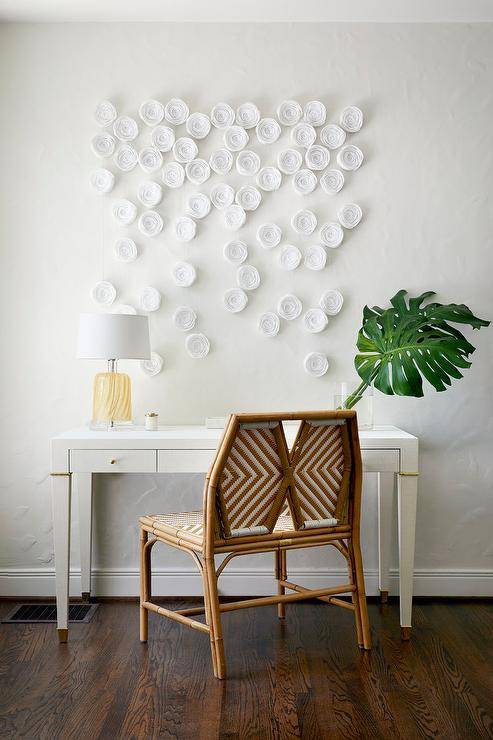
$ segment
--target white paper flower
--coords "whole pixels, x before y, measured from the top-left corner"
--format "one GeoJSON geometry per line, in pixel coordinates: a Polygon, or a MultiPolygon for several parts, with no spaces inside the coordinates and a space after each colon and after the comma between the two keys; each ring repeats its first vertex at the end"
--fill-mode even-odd
{"type": "Polygon", "coordinates": [[[236,168],[239,174],[247,176],[257,174],[260,168],[261,161],[259,156],[256,152],[249,150],[244,150],[238,153],[236,161],[236,168]]]}
{"type": "Polygon", "coordinates": [[[307,310],[303,317],[303,325],[306,330],[311,333],[318,333],[324,330],[328,323],[328,318],[321,308],[312,308],[307,310]]]}
{"type": "Polygon", "coordinates": [[[249,141],[249,136],[245,129],[239,126],[231,126],[225,130],[223,137],[224,144],[230,151],[239,151],[245,148],[249,141]]]}
{"type": "Polygon", "coordinates": [[[237,204],[241,206],[246,211],[255,211],[260,204],[262,199],[261,194],[258,189],[253,186],[248,185],[240,188],[236,193],[235,199],[237,204]]]}
{"type": "Polygon", "coordinates": [[[210,214],[211,202],[208,196],[202,193],[195,193],[188,197],[186,205],[186,210],[189,215],[201,219],[210,214]]]}
{"type": "Polygon", "coordinates": [[[159,354],[155,352],[151,352],[151,359],[141,360],[140,365],[142,371],[147,375],[151,377],[161,373],[164,362],[163,358],[159,354]]]}
{"type": "Polygon", "coordinates": [[[260,226],[257,231],[257,239],[264,249],[272,249],[279,245],[282,237],[282,232],[280,227],[274,223],[267,223],[260,226]]]}
{"type": "Polygon", "coordinates": [[[122,171],[127,172],[133,170],[136,166],[138,162],[138,154],[134,147],[130,144],[121,144],[116,151],[113,160],[116,166],[122,171]]]}
{"type": "Polygon", "coordinates": [[[330,161],[330,153],[328,149],[320,145],[315,144],[307,149],[305,156],[305,163],[310,169],[319,171],[325,169],[328,165],[330,161]]]}
{"type": "Polygon", "coordinates": [[[236,123],[243,128],[248,129],[255,127],[258,123],[260,119],[260,112],[255,104],[250,102],[246,102],[238,107],[236,113],[236,123]]]}
{"type": "Polygon", "coordinates": [[[245,242],[238,240],[232,240],[225,245],[223,251],[224,258],[232,264],[238,265],[243,263],[248,258],[248,248],[245,242]]]}
{"type": "Polygon", "coordinates": [[[296,269],[300,265],[302,257],[301,252],[296,246],[292,245],[285,245],[282,249],[279,256],[279,261],[280,265],[283,270],[290,271],[296,269]]]}
{"type": "Polygon", "coordinates": [[[186,336],[185,345],[186,350],[191,357],[195,359],[201,359],[207,356],[210,350],[210,343],[207,337],[201,333],[196,333],[186,336]]]}
{"type": "Polygon", "coordinates": [[[94,285],[91,291],[91,299],[97,304],[107,306],[112,304],[116,297],[116,289],[113,284],[107,281],[100,281],[94,285]]]}
{"type": "Polygon", "coordinates": [[[229,290],[224,294],[223,299],[224,304],[227,310],[233,313],[241,312],[247,306],[248,302],[248,297],[246,293],[242,289],[238,288],[234,288],[229,290]]]}
{"type": "Polygon", "coordinates": [[[320,184],[323,190],[328,194],[336,194],[343,188],[345,180],[343,173],[339,170],[335,169],[329,169],[320,177],[320,184]]]}
{"type": "Polygon", "coordinates": [[[292,294],[287,294],[279,299],[277,310],[280,316],[284,319],[289,321],[294,320],[299,317],[302,311],[302,304],[299,298],[292,294]]]}
{"type": "Polygon", "coordinates": [[[138,135],[139,131],[137,122],[132,118],[128,116],[120,116],[113,122],[113,131],[116,138],[123,142],[133,141],[138,135]]]}
{"type": "Polygon", "coordinates": [[[297,124],[291,131],[291,140],[296,145],[304,148],[308,148],[314,144],[317,136],[315,129],[311,124],[302,122],[297,124]]]}
{"type": "Polygon", "coordinates": [[[175,142],[175,133],[170,127],[163,125],[159,125],[154,128],[151,135],[151,139],[154,146],[161,152],[167,152],[171,150],[175,142]]]}
{"type": "Polygon", "coordinates": [[[329,362],[327,356],[322,353],[316,352],[308,353],[304,360],[304,366],[305,372],[313,377],[321,377],[327,373],[329,366],[329,362]]]}
{"type": "Polygon", "coordinates": [[[354,145],[345,145],[338,153],[337,158],[337,162],[342,169],[349,171],[358,170],[362,163],[364,158],[363,153],[360,148],[354,145]]]}
{"type": "Polygon", "coordinates": [[[265,118],[260,120],[260,121],[256,127],[256,133],[258,141],[263,144],[271,144],[277,141],[281,133],[281,129],[278,122],[272,118],[265,118]]]}
{"type": "Polygon", "coordinates": [[[147,286],[141,292],[139,300],[140,306],[143,311],[150,312],[155,311],[159,309],[161,305],[161,295],[159,291],[155,288],[151,286],[147,286]]]}
{"type": "Polygon", "coordinates": [[[211,124],[208,116],[202,113],[197,112],[190,115],[186,122],[186,129],[190,136],[196,139],[204,139],[209,133],[211,128],[211,124]]]}
{"type": "Polygon", "coordinates": [[[163,220],[159,213],[153,210],[148,210],[141,214],[138,223],[138,227],[142,234],[149,237],[153,237],[159,234],[163,228],[163,220]]]}
{"type": "Polygon", "coordinates": [[[204,159],[196,159],[187,163],[185,167],[186,176],[191,183],[198,185],[202,184],[209,178],[211,173],[209,165],[204,159]]]}
{"type": "Polygon", "coordinates": [[[176,162],[170,162],[165,164],[162,173],[163,182],[170,188],[177,188],[182,186],[185,178],[185,171],[182,165],[176,162]]]}
{"type": "Polygon", "coordinates": [[[262,314],[261,315],[258,320],[258,328],[261,333],[265,336],[272,337],[276,336],[279,332],[280,328],[280,321],[278,315],[275,313],[270,311],[262,314]]]}
{"type": "Polygon", "coordinates": [[[254,290],[258,288],[261,282],[259,273],[256,267],[249,265],[241,265],[237,271],[237,282],[239,287],[245,290],[254,290]]]}
{"type": "Polygon", "coordinates": [[[183,163],[191,161],[195,159],[198,153],[198,148],[196,143],[190,137],[179,137],[173,146],[173,155],[178,162],[183,163]]]}
{"type": "Polygon", "coordinates": [[[165,119],[171,124],[176,126],[185,123],[189,115],[189,109],[186,103],[182,100],[177,98],[173,98],[166,104],[164,112],[165,119]]]}
{"type": "Polygon", "coordinates": [[[228,183],[218,183],[210,190],[210,198],[214,207],[220,210],[224,209],[233,204],[235,195],[233,188],[228,183]]]}
{"type": "Polygon", "coordinates": [[[111,102],[107,100],[102,100],[98,105],[94,113],[94,117],[96,121],[99,126],[104,127],[110,125],[115,120],[117,116],[117,112],[115,106],[111,102]]]}
{"type": "Polygon", "coordinates": [[[346,132],[339,126],[335,124],[329,124],[320,131],[320,141],[330,149],[336,149],[344,144],[346,137],[346,132]]]}
{"type": "Polygon", "coordinates": [[[147,208],[151,208],[159,204],[162,199],[162,188],[160,184],[153,181],[145,181],[140,184],[138,188],[137,195],[140,202],[147,208]]]}
{"type": "Polygon", "coordinates": [[[291,100],[286,100],[280,104],[277,110],[277,115],[280,123],[285,126],[293,126],[299,122],[303,114],[301,106],[297,101],[291,100]]]}
{"type": "Polygon", "coordinates": [[[309,235],[313,233],[317,225],[317,219],[315,215],[311,210],[306,209],[298,211],[292,218],[291,223],[293,228],[298,234],[309,235]]]}
{"type": "Polygon", "coordinates": [[[125,262],[132,262],[136,260],[138,255],[138,251],[137,247],[135,243],[132,239],[128,238],[122,238],[117,240],[114,247],[114,251],[115,257],[118,261],[125,262]]]}
{"type": "Polygon", "coordinates": [[[156,172],[163,165],[163,158],[161,153],[156,147],[144,147],[139,153],[139,163],[141,167],[145,172],[150,173],[156,172]]]}
{"type": "Polygon", "coordinates": [[[191,263],[181,261],[174,264],[172,270],[172,277],[175,283],[179,287],[190,287],[195,281],[197,276],[195,267],[191,263]]]}
{"type": "Polygon", "coordinates": [[[137,208],[135,204],[130,201],[125,199],[121,199],[113,203],[112,210],[113,216],[117,222],[123,225],[129,225],[134,222],[137,215],[137,208]]]}
{"type": "Polygon", "coordinates": [[[107,194],[113,189],[115,180],[113,173],[107,169],[101,168],[93,171],[90,176],[90,181],[91,185],[95,191],[101,194],[107,194]]]}
{"type": "Polygon", "coordinates": [[[339,290],[332,289],[327,291],[321,296],[320,301],[320,306],[323,311],[328,315],[334,316],[338,314],[342,308],[343,304],[343,297],[339,290]]]}
{"type": "Polygon", "coordinates": [[[350,203],[343,206],[338,212],[338,218],[342,226],[348,229],[351,229],[355,227],[360,223],[362,216],[362,210],[359,205],[354,203],[350,203]]]}
{"type": "Polygon", "coordinates": [[[293,188],[298,194],[305,195],[309,194],[314,191],[317,185],[317,177],[311,170],[303,169],[295,173],[293,177],[293,188]]]}
{"type": "Polygon", "coordinates": [[[221,102],[213,107],[210,114],[210,118],[211,122],[215,127],[220,129],[229,127],[234,124],[235,116],[234,110],[227,103],[221,102]]]}
{"type": "Polygon", "coordinates": [[[313,126],[321,126],[325,123],[326,119],[326,107],[322,102],[314,100],[307,103],[304,108],[304,121],[313,126]]]}
{"type": "Polygon", "coordinates": [[[182,242],[186,242],[191,241],[195,237],[196,233],[196,223],[192,218],[185,216],[177,218],[175,224],[175,234],[177,239],[182,242]]]}
{"type": "Polygon", "coordinates": [[[363,122],[363,113],[357,106],[348,106],[342,110],[340,117],[340,124],[344,130],[350,133],[358,132],[362,128],[363,122]]]}
{"type": "Polygon", "coordinates": [[[328,222],[321,227],[320,236],[322,243],[329,248],[335,248],[339,247],[343,240],[344,236],[343,230],[339,223],[335,222],[328,222]]]}
{"type": "Polygon", "coordinates": [[[132,306],[128,304],[118,304],[118,305],[114,307],[112,313],[117,314],[119,314],[136,315],[137,313],[136,309],[132,306]]]}
{"type": "Polygon", "coordinates": [[[160,123],[164,117],[164,107],[162,103],[156,100],[150,99],[142,103],[139,109],[139,115],[143,122],[149,126],[154,126],[160,123]]]}
{"type": "Polygon", "coordinates": [[[261,169],[257,175],[256,182],[261,189],[267,192],[278,190],[282,181],[282,176],[279,170],[272,166],[268,166],[261,169]]]}
{"type": "Polygon", "coordinates": [[[244,224],[246,220],[246,212],[240,205],[234,204],[225,209],[224,214],[224,222],[226,227],[231,230],[239,230],[244,224]]]}
{"type": "Polygon", "coordinates": [[[214,172],[221,175],[226,174],[231,170],[233,163],[233,156],[229,150],[224,148],[220,148],[212,153],[209,160],[209,165],[214,172]]]}
{"type": "Polygon", "coordinates": [[[277,163],[280,170],[285,174],[293,174],[300,169],[303,160],[299,151],[291,148],[283,150],[278,154],[277,163]]]}
{"type": "Polygon", "coordinates": [[[190,306],[180,306],[174,311],[172,319],[175,327],[180,330],[185,331],[189,331],[194,328],[197,318],[195,311],[190,306]]]}
{"type": "Polygon", "coordinates": [[[95,155],[100,158],[108,158],[114,153],[115,147],[115,138],[106,132],[104,133],[96,134],[93,138],[91,144],[92,150],[95,155]]]}
{"type": "Polygon", "coordinates": [[[323,246],[319,245],[313,245],[306,248],[304,256],[304,264],[308,269],[316,271],[322,270],[326,266],[327,253],[323,246]]]}

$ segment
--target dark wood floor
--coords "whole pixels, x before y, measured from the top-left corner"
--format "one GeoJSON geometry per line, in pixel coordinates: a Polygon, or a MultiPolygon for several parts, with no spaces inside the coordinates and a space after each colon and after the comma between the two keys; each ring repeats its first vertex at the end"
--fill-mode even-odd
{"type": "MultiPolygon", "coordinates": [[[[103,603],[91,624],[72,626],[69,645],[58,645],[54,625],[0,625],[0,737],[37,739],[190,738],[196,740],[246,738],[265,740],[272,738],[444,738],[448,739],[493,738],[493,604],[476,602],[426,603],[415,605],[415,626],[411,643],[400,642],[397,604],[369,606],[375,650],[361,654],[355,646],[351,612],[322,604],[300,603],[287,608],[287,623],[278,622],[274,607],[225,614],[223,621],[229,678],[222,683],[212,677],[208,637],[156,615],[150,615],[150,639],[146,646],[138,641],[138,606],[134,603],[103,603]]],[[[13,604],[0,604],[0,613],[5,613],[13,604]]]]}

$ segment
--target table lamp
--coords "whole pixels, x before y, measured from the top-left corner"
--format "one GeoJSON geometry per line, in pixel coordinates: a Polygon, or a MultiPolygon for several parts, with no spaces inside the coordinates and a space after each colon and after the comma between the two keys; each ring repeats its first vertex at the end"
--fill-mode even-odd
{"type": "Polygon", "coordinates": [[[108,371],[95,376],[93,390],[93,408],[91,429],[115,429],[119,423],[128,426],[132,419],[131,396],[131,383],[129,375],[117,372],[117,363],[119,359],[149,359],[151,355],[149,333],[148,317],[128,314],[80,314],[77,357],[83,359],[105,359],[108,363],[108,371]]]}

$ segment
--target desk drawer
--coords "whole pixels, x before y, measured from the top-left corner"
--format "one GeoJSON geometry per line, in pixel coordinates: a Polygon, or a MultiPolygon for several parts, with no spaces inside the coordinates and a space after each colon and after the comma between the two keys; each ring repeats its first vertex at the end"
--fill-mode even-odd
{"type": "Polygon", "coordinates": [[[82,450],[71,450],[70,457],[70,468],[72,472],[116,473],[131,472],[141,473],[146,472],[156,472],[157,468],[156,459],[156,450],[93,450],[86,449],[82,450]]]}
{"type": "Polygon", "coordinates": [[[362,449],[362,459],[364,472],[399,472],[399,450],[395,449],[362,449]]]}
{"type": "Polygon", "coordinates": [[[215,449],[198,449],[194,450],[158,450],[158,471],[162,473],[206,473],[215,455],[215,449]]]}

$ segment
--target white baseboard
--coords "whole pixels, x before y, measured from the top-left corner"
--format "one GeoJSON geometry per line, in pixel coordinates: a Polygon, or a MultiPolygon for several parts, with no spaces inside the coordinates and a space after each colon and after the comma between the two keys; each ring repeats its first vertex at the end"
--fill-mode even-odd
{"type": "MultiPolygon", "coordinates": [[[[419,596],[493,597],[493,570],[429,570],[421,569],[414,572],[414,595],[419,596]]],[[[0,596],[25,598],[54,596],[55,592],[55,579],[54,570],[49,568],[29,569],[0,569],[0,596]]],[[[276,586],[271,569],[231,569],[224,572],[219,581],[221,594],[230,596],[266,595],[275,593],[276,586]]],[[[139,574],[137,569],[103,569],[92,571],[92,595],[114,597],[137,596],[139,592],[139,574]]],[[[171,569],[156,569],[153,574],[153,593],[157,596],[193,596],[202,594],[202,581],[197,571],[190,569],[171,569]]],[[[335,585],[346,580],[348,572],[342,569],[308,570],[292,568],[289,572],[290,580],[314,589],[335,585]]],[[[369,570],[365,572],[367,595],[378,595],[378,574],[376,570],[369,570]]],[[[80,596],[80,570],[72,570],[70,580],[70,596],[80,596]]],[[[398,594],[398,573],[393,569],[390,574],[390,594],[398,594]]]]}

